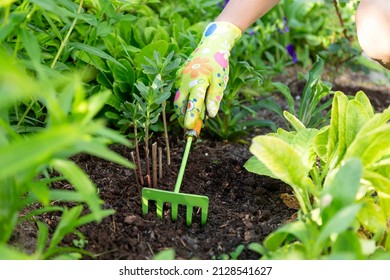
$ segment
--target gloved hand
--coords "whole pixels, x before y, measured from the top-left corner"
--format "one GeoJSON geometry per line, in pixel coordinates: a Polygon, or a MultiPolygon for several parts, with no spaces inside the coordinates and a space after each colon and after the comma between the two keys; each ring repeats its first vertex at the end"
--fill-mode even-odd
{"type": "Polygon", "coordinates": [[[215,117],[217,113],[228,81],[229,67],[228,59],[230,55],[230,51],[234,44],[241,36],[242,32],[237,26],[227,22],[212,22],[206,28],[202,38],[198,46],[190,56],[187,61],[178,71],[177,89],[174,101],[175,111],[178,117],[179,123],[186,129],[195,129],[197,123],[204,118],[205,109],[204,104],[206,100],[206,109],[208,117],[215,117]]]}

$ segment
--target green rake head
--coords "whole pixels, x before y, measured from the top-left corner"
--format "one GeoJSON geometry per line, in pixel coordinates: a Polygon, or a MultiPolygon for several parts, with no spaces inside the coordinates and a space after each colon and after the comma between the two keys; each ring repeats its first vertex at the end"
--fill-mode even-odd
{"type": "Polygon", "coordinates": [[[202,226],[206,224],[208,213],[209,198],[206,196],[168,191],[158,189],[144,188],[142,190],[142,211],[144,215],[148,213],[149,201],[155,201],[156,207],[157,217],[162,218],[164,203],[170,203],[171,207],[171,216],[173,221],[177,221],[178,211],[179,204],[186,206],[186,225],[190,227],[192,223],[193,209],[195,207],[199,207],[201,211],[201,224],[202,226]]]}
{"type": "Polygon", "coordinates": [[[200,119],[193,130],[186,131],[187,138],[187,142],[175,187],[173,191],[169,191],[157,189],[145,188],[142,189],[142,211],[144,215],[148,213],[149,201],[155,201],[156,205],[156,210],[158,218],[162,218],[164,204],[168,202],[171,206],[171,215],[173,221],[177,221],[178,209],[179,205],[183,205],[186,206],[186,223],[188,227],[192,224],[193,208],[195,207],[199,207],[201,211],[201,224],[202,226],[206,224],[208,213],[209,197],[194,194],[180,193],[180,189],[191,145],[193,139],[199,136],[202,123],[200,119]]]}

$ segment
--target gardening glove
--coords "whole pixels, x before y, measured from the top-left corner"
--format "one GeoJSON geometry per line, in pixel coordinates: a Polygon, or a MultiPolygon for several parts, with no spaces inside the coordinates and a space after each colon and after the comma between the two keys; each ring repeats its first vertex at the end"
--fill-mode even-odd
{"type": "Polygon", "coordinates": [[[212,22],[206,28],[198,46],[190,56],[187,61],[178,71],[177,89],[174,101],[174,106],[180,125],[187,130],[191,130],[195,129],[199,121],[203,120],[205,112],[204,103],[206,101],[206,109],[208,117],[215,117],[218,111],[222,97],[228,81],[229,69],[229,64],[228,59],[230,55],[230,51],[235,43],[241,36],[242,32],[237,26],[227,22],[212,22]]]}

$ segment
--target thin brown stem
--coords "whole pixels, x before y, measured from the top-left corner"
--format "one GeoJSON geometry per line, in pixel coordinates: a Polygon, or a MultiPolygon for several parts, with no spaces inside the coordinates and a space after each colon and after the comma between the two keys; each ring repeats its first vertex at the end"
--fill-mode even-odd
{"type": "Polygon", "coordinates": [[[152,144],[152,169],[153,183],[153,187],[156,188],[157,186],[157,166],[157,144],[156,142],[152,144]]]}
{"type": "Polygon", "coordinates": [[[145,185],[144,184],[143,173],[142,174],[141,162],[139,150],[139,146],[137,132],[137,128],[138,127],[134,126],[135,144],[136,153],[137,157],[138,170],[141,186],[145,185]]]}
{"type": "Polygon", "coordinates": [[[146,168],[146,172],[147,176],[148,186],[151,187],[151,177],[150,168],[149,151],[149,144],[148,146],[149,140],[149,130],[148,126],[146,126],[145,131],[145,140],[144,138],[145,144],[145,154],[146,168]]]}
{"type": "Polygon", "coordinates": [[[165,110],[166,102],[164,101],[162,105],[163,107],[162,115],[163,119],[164,135],[166,145],[167,163],[169,167],[171,165],[170,152],[170,147],[168,133],[167,127],[166,114],[165,110]]]}
{"type": "Polygon", "coordinates": [[[158,161],[159,173],[159,177],[157,178],[161,179],[162,177],[163,172],[162,159],[162,149],[160,146],[158,149],[158,161]]]}
{"type": "MultiPolygon", "coordinates": [[[[140,187],[140,184],[137,172],[137,168],[136,168],[134,173],[135,177],[135,179],[137,187],[140,187]]],[[[131,152],[131,156],[133,164],[135,165],[136,161],[135,160],[134,152],[131,152]]]]}
{"type": "Polygon", "coordinates": [[[346,27],[345,26],[344,21],[341,14],[337,0],[333,0],[333,2],[339,21],[341,26],[343,30],[343,34],[346,39],[350,41],[352,40],[352,37],[350,36],[348,36],[346,27]]]}

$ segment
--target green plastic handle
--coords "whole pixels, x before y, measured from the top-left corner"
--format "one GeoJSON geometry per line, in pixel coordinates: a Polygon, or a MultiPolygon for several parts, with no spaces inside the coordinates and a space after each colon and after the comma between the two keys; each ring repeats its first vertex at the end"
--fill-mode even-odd
{"type": "Polygon", "coordinates": [[[195,137],[194,135],[190,134],[188,134],[186,146],[183,157],[179,172],[175,186],[174,191],[175,193],[179,193],[185,170],[189,154],[192,142],[195,137]]]}

